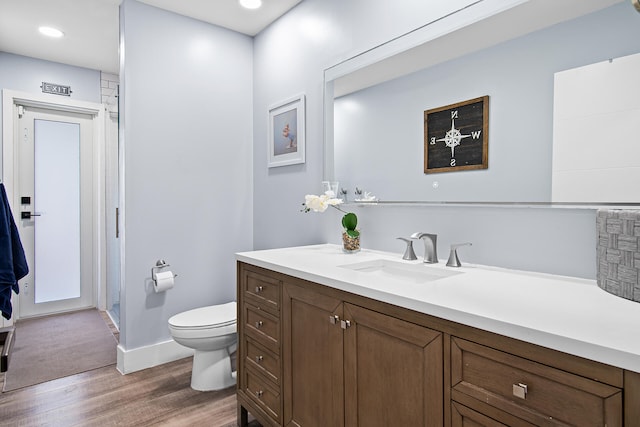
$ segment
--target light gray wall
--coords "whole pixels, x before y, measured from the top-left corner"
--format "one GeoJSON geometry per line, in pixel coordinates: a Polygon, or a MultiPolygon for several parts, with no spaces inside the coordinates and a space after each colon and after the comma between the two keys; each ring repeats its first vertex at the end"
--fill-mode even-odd
{"type": "MultiPolygon", "coordinates": [[[[595,279],[596,271],[596,242],[595,211],[570,209],[494,207],[398,207],[382,206],[350,209],[359,216],[363,247],[396,252],[400,259],[407,244],[395,238],[400,236],[407,237],[418,230],[438,234],[438,255],[440,260],[448,259],[451,243],[471,242],[473,246],[460,248],[457,252],[462,263],[474,263],[493,266],[595,279]]],[[[334,227],[326,238],[334,243],[339,243],[335,236],[338,232],[339,220],[334,218],[334,227]]],[[[421,258],[425,249],[421,242],[414,242],[416,255],[421,258]]]]}
{"type": "MultiPolygon", "coordinates": [[[[383,0],[365,2],[362,9],[353,8],[351,3],[337,0],[306,0],[256,38],[254,49],[255,94],[254,99],[254,173],[255,181],[254,210],[254,245],[256,249],[325,242],[339,243],[340,225],[339,215],[329,211],[322,214],[300,214],[299,208],[305,194],[319,192],[322,178],[322,70],[357,53],[373,47],[390,34],[398,33],[396,23],[406,31],[413,28],[401,19],[390,19],[383,0]],[[305,164],[268,170],[266,166],[266,112],[269,104],[301,91],[307,93],[307,160],[305,164]],[[305,36],[303,22],[322,22],[326,37],[312,40],[305,36]]],[[[363,209],[354,208],[360,216],[364,247],[402,252],[402,245],[395,238],[416,231],[439,233],[438,250],[441,258],[446,258],[450,244],[462,241],[472,241],[475,246],[461,250],[461,260],[497,266],[591,278],[595,278],[595,215],[593,211],[534,208],[512,208],[371,207],[363,209]]],[[[416,17],[425,16],[418,3],[407,1],[396,8],[396,15],[402,13],[416,17]]],[[[601,12],[605,15],[621,13],[634,13],[626,2],[601,12]]],[[[528,52],[513,50],[514,60],[522,61],[528,52]]],[[[594,28],[603,28],[617,23],[600,22],[596,17],[594,28]]],[[[545,52],[537,52],[538,61],[545,61],[545,52]]],[[[591,48],[588,42],[579,47],[585,52],[591,48]]],[[[457,96],[466,99],[462,92],[457,96]]]]}
{"type": "MultiPolygon", "coordinates": [[[[55,83],[70,86],[72,91],[71,99],[100,103],[100,75],[99,71],[12,54],[0,51],[0,88],[29,93],[42,94],[41,88],[42,82],[55,83]]],[[[0,177],[2,172],[2,151],[0,145],[0,177]]],[[[49,95],[53,101],[61,99],[61,95],[49,95]]],[[[0,121],[0,139],[3,125],[0,121]]],[[[0,102],[0,117],[2,113],[2,106],[0,102]]]]}
{"type": "MultiPolygon", "coordinates": [[[[323,163],[323,73],[325,69],[441,16],[473,1],[461,0],[436,3],[411,0],[384,1],[354,0],[305,0],[257,36],[254,43],[254,247],[258,249],[314,243],[325,240],[325,219],[312,214],[303,215],[299,211],[305,194],[320,192],[323,163]],[[300,92],[306,93],[306,164],[268,169],[267,164],[267,121],[269,107],[300,92]]],[[[328,217],[333,213],[326,213],[323,217],[328,217]]],[[[333,218],[339,224],[339,218],[333,218]]]]}
{"type": "Polygon", "coordinates": [[[352,191],[356,186],[371,191],[383,200],[551,202],[551,179],[553,124],[553,79],[556,72],[640,52],[640,15],[625,3],[465,56],[405,77],[339,98],[335,103],[336,179],[352,191]],[[489,168],[485,170],[451,173],[423,174],[423,111],[478,97],[489,94],[489,168]],[[607,28],[597,32],[593,28],[607,28]]]}
{"type": "Polygon", "coordinates": [[[235,300],[235,252],[252,249],[252,39],[234,32],[158,9],[132,0],[125,0],[121,10],[121,29],[124,42],[124,59],[121,72],[121,87],[124,103],[120,112],[124,163],[124,266],[122,298],[121,343],[128,350],[170,339],[166,321],[173,315],[192,308],[235,300]],[[177,275],[175,288],[156,295],[151,288],[151,268],[158,259],[165,259],[177,275]]]}

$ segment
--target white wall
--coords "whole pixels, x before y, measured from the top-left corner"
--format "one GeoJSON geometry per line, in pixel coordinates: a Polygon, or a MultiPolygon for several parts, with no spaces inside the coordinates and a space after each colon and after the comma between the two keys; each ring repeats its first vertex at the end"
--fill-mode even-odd
{"type": "Polygon", "coordinates": [[[121,298],[121,346],[128,351],[169,340],[167,321],[174,314],[196,307],[236,300],[234,252],[252,249],[252,243],[252,39],[234,32],[158,9],[132,0],[125,0],[121,10],[121,32],[124,48],[121,74],[121,131],[124,160],[123,248],[124,252],[123,288],[121,298]],[[178,276],[174,289],[156,295],[151,288],[151,268],[158,259],[165,259],[178,276]]]}
{"type": "MultiPolygon", "coordinates": [[[[70,98],[89,102],[100,103],[100,75],[99,71],[12,54],[0,51],[0,89],[4,89],[37,94],[50,97],[54,102],[60,99],[61,95],[54,95],[42,94],[41,86],[43,82],[54,83],[71,86],[72,93],[70,98]]],[[[0,177],[2,174],[2,150],[0,144],[0,177]]],[[[2,113],[2,105],[0,105],[0,116],[2,113]]],[[[0,122],[0,136],[2,131],[2,126],[0,122]]]]}
{"type": "Polygon", "coordinates": [[[254,45],[254,247],[259,249],[313,243],[324,240],[323,219],[311,214],[305,215],[298,213],[305,194],[320,192],[323,165],[323,70],[333,65],[434,19],[472,2],[468,0],[433,3],[413,0],[379,1],[352,0],[347,2],[336,0],[305,0],[257,36],[254,45]],[[267,116],[269,106],[301,92],[306,94],[306,164],[267,169],[267,116]]]}
{"type": "MultiPolygon", "coordinates": [[[[281,19],[257,36],[254,48],[255,93],[254,98],[254,172],[255,182],[254,211],[254,244],[256,249],[331,241],[339,243],[340,216],[331,211],[320,215],[298,213],[305,193],[318,193],[322,177],[322,71],[343,59],[373,47],[390,36],[412,29],[416,19],[424,23],[430,20],[423,2],[394,2],[394,16],[389,15],[388,2],[381,0],[358,4],[334,0],[305,0],[281,19]],[[307,164],[268,170],[266,166],[266,112],[269,104],[301,91],[307,93],[307,164]],[[306,32],[313,27],[322,29],[324,37],[310,38],[306,32]],[[398,15],[415,17],[411,22],[400,19],[398,15]],[[303,23],[316,22],[315,26],[303,23]]],[[[450,242],[472,241],[475,246],[461,250],[461,260],[513,268],[595,278],[595,250],[596,246],[595,215],[593,211],[551,209],[477,208],[422,208],[408,207],[358,209],[362,226],[364,247],[402,252],[403,248],[394,238],[417,231],[438,233],[440,258],[446,258],[450,242]]],[[[595,20],[595,28],[609,28],[618,24],[615,19],[618,14],[636,14],[626,2],[603,11],[595,20]]],[[[519,61],[528,60],[524,52],[514,49],[513,58],[519,61]]],[[[568,29],[558,31],[559,37],[573,37],[568,29]]],[[[545,49],[535,56],[535,61],[545,61],[545,49]]],[[[576,48],[587,52],[592,45],[585,43],[576,48]]],[[[547,135],[551,136],[550,125],[546,122],[547,135]]],[[[506,76],[515,82],[519,76],[506,76]]]]}

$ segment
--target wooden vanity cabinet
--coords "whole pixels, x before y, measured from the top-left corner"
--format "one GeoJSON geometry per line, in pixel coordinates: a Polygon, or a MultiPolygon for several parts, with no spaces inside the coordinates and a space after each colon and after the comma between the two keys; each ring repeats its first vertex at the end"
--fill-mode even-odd
{"type": "Polygon", "coordinates": [[[276,425],[314,427],[366,426],[370,427],[396,425],[442,427],[444,410],[443,375],[443,333],[345,301],[343,292],[245,264],[238,263],[238,332],[239,336],[238,369],[238,419],[241,426],[247,426],[247,410],[264,426],[276,425]],[[278,288],[280,294],[269,293],[278,288]]]}
{"type": "Polygon", "coordinates": [[[371,426],[443,426],[443,350],[442,333],[356,305],[345,302],[328,288],[322,287],[319,291],[301,283],[297,285],[285,282],[283,290],[283,309],[284,415],[285,426],[371,426]]]}
{"type": "Polygon", "coordinates": [[[240,425],[246,426],[248,421],[247,409],[264,426],[282,426],[282,378],[281,355],[281,324],[280,317],[282,280],[272,272],[244,264],[238,264],[237,274],[238,286],[238,332],[237,375],[238,419],[240,425]]]}
{"type": "Polygon", "coordinates": [[[264,426],[339,427],[370,426],[568,426],[640,427],[640,374],[452,322],[239,262],[238,267],[238,418],[240,426],[247,426],[247,410],[264,426]]]}

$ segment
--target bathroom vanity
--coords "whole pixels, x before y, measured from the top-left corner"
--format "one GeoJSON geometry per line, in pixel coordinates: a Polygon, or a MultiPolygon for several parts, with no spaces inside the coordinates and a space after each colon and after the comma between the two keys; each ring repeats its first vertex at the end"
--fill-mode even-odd
{"type": "Polygon", "coordinates": [[[263,426],[463,426],[467,425],[548,426],[640,426],[640,304],[605,293],[594,281],[471,265],[454,268],[446,267],[443,261],[434,265],[402,260],[401,255],[368,250],[346,255],[334,244],[237,253],[238,303],[238,419],[241,426],[247,425],[249,411],[263,426]]]}

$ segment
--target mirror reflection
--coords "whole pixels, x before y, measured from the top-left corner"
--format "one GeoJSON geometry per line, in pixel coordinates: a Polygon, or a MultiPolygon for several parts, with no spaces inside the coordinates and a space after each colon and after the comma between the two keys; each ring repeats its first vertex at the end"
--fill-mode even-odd
{"type": "MultiPolygon", "coordinates": [[[[366,88],[348,89],[349,74],[327,79],[328,94],[334,89],[333,110],[327,109],[327,179],[340,180],[340,186],[348,191],[348,200],[353,201],[355,188],[370,192],[382,201],[469,202],[639,202],[637,195],[626,196],[616,195],[616,200],[604,200],[597,196],[588,198],[589,188],[574,192],[585,200],[557,195],[553,197],[552,173],[554,150],[554,76],[560,72],[640,52],[637,41],[640,36],[640,14],[625,2],[552,25],[543,21],[554,13],[540,18],[539,27],[546,27],[515,38],[505,34],[501,42],[469,52],[469,44],[486,33],[486,26],[468,27],[426,44],[434,47],[420,54],[429,56],[430,67],[366,88]],[[488,150],[488,169],[424,174],[424,111],[484,96],[489,97],[488,150]],[[464,45],[464,53],[452,58],[451,49],[464,45]]],[[[522,13],[520,17],[512,10],[509,15],[513,26],[531,19],[531,13],[522,13]]],[[[575,160],[589,168],[588,151],[598,154],[597,150],[584,150],[575,160]]],[[[625,87],[618,87],[609,94],[613,97],[625,94],[625,87]]],[[[366,73],[367,69],[359,69],[350,75],[366,73]]],[[[618,187],[633,187],[629,182],[618,187]]]]}
{"type": "Polygon", "coordinates": [[[554,81],[554,108],[552,201],[623,202],[640,202],[640,187],[634,184],[640,182],[640,146],[636,141],[640,131],[640,87],[637,83],[638,70],[640,70],[640,54],[634,54],[556,73],[554,81]]]}

